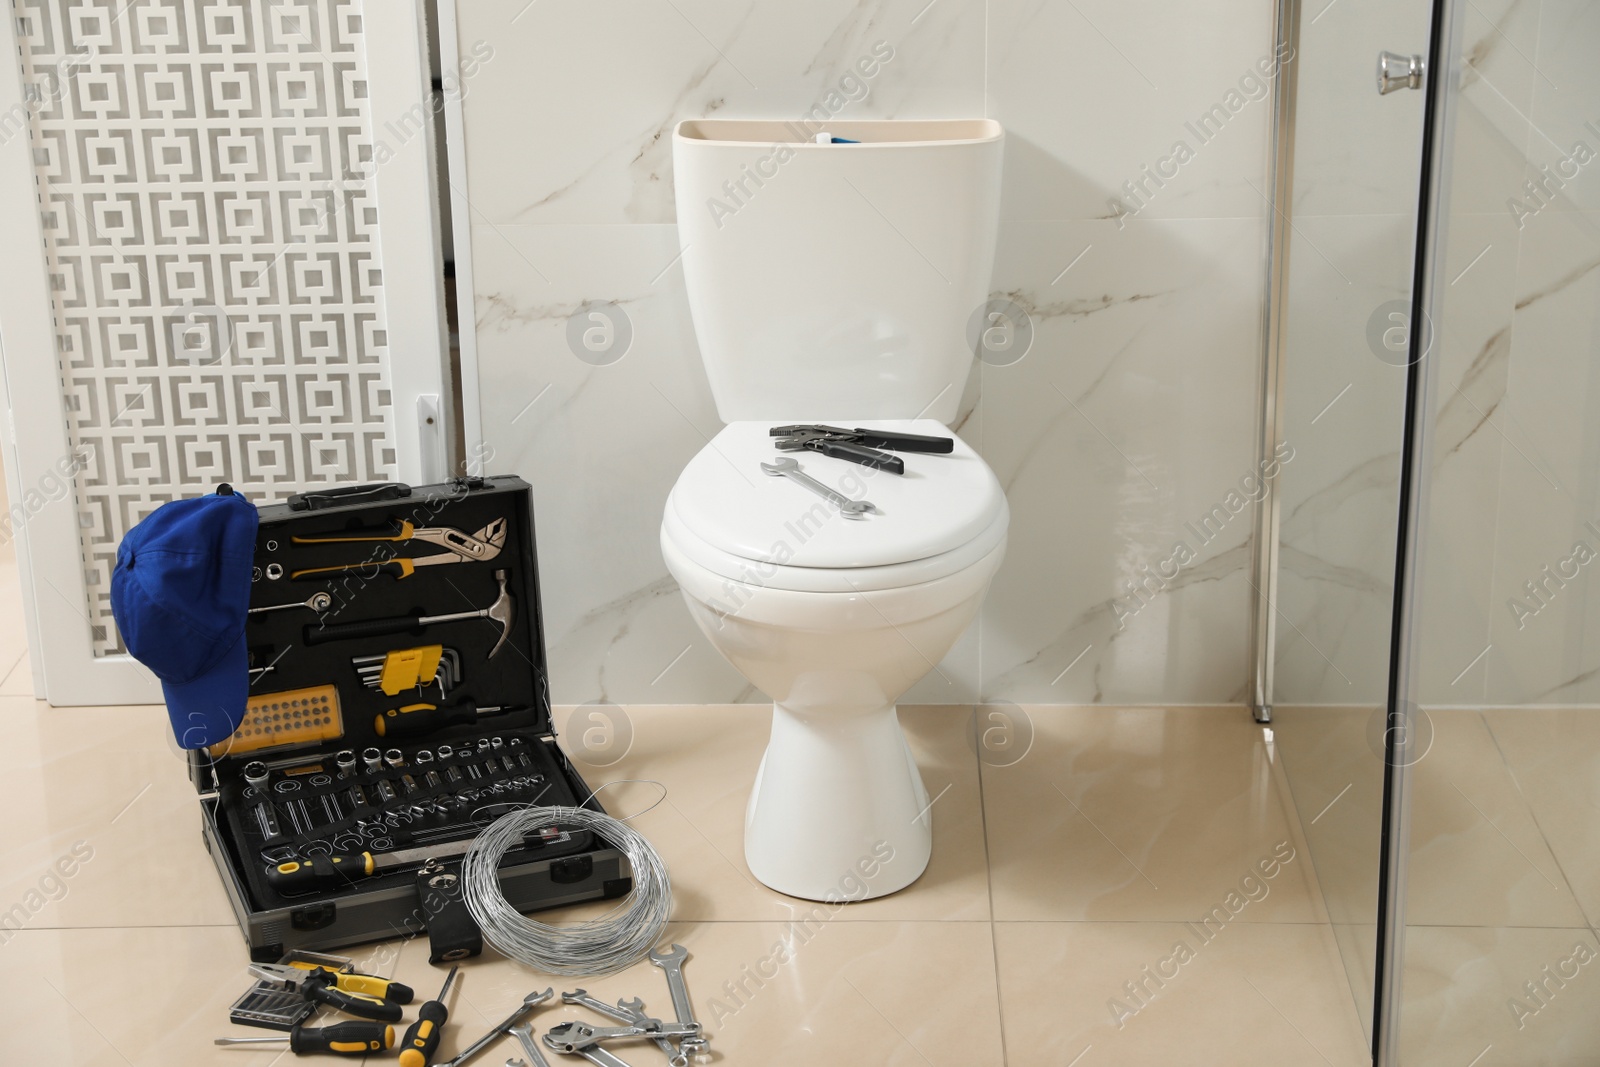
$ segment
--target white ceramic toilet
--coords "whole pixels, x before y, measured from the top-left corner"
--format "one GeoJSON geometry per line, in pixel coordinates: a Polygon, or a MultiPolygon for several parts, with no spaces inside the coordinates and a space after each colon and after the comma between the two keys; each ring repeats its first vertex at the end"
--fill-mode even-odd
{"type": "Polygon", "coordinates": [[[987,299],[997,229],[1003,131],[989,120],[837,122],[822,129],[856,144],[814,143],[812,130],[781,122],[699,120],[680,123],[674,135],[675,196],[693,325],[724,429],[687,465],[668,498],[660,539],[666,562],[707,638],[750,682],[774,700],[772,733],[746,812],[745,855],[752,874],[780,893],[816,900],[881,896],[912,884],[928,865],[934,812],[897,719],[895,701],[942,658],[974,618],[1005,551],[1009,509],[997,478],[964,441],[948,455],[901,453],[906,472],[899,476],[809,451],[778,453],[768,430],[783,423],[816,423],[947,436],[974,359],[968,324],[987,299]],[[792,479],[765,475],[759,465],[782,455],[797,459],[806,474],[877,510],[854,521],[792,479]]]}

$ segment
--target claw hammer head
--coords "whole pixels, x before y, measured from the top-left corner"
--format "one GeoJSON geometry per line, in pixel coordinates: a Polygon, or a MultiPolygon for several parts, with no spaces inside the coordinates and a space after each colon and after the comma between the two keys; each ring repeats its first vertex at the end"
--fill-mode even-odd
{"type": "Polygon", "coordinates": [[[499,584],[499,596],[486,610],[486,617],[499,625],[501,629],[499,638],[488,655],[491,660],[506,643],[510,634],[514,617],[514,602],[507,589],[507,571],[503,569],[495,570],[495,576],[499,584]]]}

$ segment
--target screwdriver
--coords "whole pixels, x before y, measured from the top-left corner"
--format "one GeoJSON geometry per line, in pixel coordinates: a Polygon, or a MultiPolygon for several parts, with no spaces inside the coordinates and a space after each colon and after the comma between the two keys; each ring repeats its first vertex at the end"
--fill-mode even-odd
{"type": "Polygon", "coordinates": [[[419,703],[391,709],[375,717],[374,730],[381,737],[410,737],[432,732],[447,726],[475,723],[481,716],[499,713],[509,713],[528,710],[524,707],[497,706],[481,707],[470,701],[464,701],[452,707],[440,708],[433,704],[419,703]]]}
{"type": "Polygon", "coordinates": [[[349,1056],[363,1056],[370,1052],[386,1050],[393,1046],[394,1030],[392,1026],[374,1022],[349,1021],[320,1028],[293,1027],[286,1037],[227,1037],[214,1039],[216,1045],[228,1045],[288,1042],[290,1051],[297,1055],[324,1052],[349,1056]]]}
{"type": "Polygon", "coordinates": [[[406,1031],[399,1056],[400,1067],[428,1067],[438,1046],[444,1025],[448,1018],[448,1009],[444,1001],[459,968],[457,964],[451,968],[437,997],[420,1006],[418,1020],[406,1031]]]}

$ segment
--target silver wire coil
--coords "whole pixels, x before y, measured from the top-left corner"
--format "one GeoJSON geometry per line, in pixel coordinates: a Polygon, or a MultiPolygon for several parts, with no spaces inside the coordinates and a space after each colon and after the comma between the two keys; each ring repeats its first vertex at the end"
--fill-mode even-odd
{"type": "Polygon", "coordinates": [[[641,960],[657,944],[670,913],[672,897],[668,869],[658,853],[642,835],[616,818],[581,807],[549,806],[518,809],[499,818],[482,831],[462,860],[462,891],[468,908],[486,938],[499,952],[541,973],[570,976],[601,976],[620,972],[641,960]],[[497,874],[500,860],[508,850],[521,844],[525,833],[550,825],[591,831],[626,855],[632,872],[632,890],[600,917],[554,926],[520,914],[505,898],[497,874]]]}

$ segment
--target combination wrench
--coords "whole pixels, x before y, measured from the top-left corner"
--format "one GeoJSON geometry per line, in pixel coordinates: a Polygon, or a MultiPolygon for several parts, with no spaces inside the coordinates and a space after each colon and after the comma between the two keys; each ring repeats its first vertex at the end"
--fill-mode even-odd
{"type": "Polygon", "coordinates": [[[768,476],[787,477],[834,504],[846,519],[863,520],[867,514],[877,510],[873,504],[864,500],[856,501],[803,473],[799,463],[791,457],[780,456],[770,463],[761,461],[760,467],[768,476]]]}
{"type": "Polygon", "coordinates": [[[696,1036],[686,1037],[680,1042],[680,1047],[684,1053],[693,1055],[705,1052],[710,1047],[707,1039],[699,1033],[700,1026],[696,1020],[682,971],[682,964],[688,957],[688,951],[681,945],[672,944],[666,952],[652,950],[649,954],[650,961],[665,972],[678,1022],[683,1026],[696,1028],[696,1036]]]}
{"type": "Polygon", "coordinates": [[[524,1024],[512,1027],[508,1032],[520,1043],[529,1062],[534,1067],[551,1067],[539,1048],[534,1036],[531,1024],[524,1024]]]}

